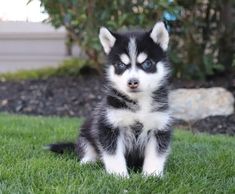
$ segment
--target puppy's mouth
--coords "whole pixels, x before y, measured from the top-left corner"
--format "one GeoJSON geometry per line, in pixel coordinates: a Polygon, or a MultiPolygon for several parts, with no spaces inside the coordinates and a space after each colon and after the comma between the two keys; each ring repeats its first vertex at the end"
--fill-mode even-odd
{"type": "Polygon", "coordinates": [[[133,93],[140,93],[142,91],[138,89],[129,89],[128,92],[133,93]]]}

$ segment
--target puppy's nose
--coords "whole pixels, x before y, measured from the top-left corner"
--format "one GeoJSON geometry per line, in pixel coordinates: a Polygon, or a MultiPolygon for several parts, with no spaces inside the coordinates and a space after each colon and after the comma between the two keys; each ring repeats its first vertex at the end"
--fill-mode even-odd
{"type": "Polygon", "coordinates": [[[139,85],[139,81],[135,78],[131,79],[128,81],[128,87],[132,89],[136,89],[139,85]]]}

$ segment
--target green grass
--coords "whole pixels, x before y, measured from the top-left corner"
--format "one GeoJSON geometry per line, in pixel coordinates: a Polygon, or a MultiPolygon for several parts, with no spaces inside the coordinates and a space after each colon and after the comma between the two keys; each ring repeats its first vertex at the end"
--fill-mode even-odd
{"type": "Polygon", "coordinates": [[[63,194],[72,193],[94,193],[98,194],[113,193],[134,193],[138,194],[161,193],[174,193],[178,194],[187,193],[235,193],[235,138],[219,135],[212,136],[204,134],[199,134],[195,135],[190,132],[179,130],[175,130],[172,148],[172,153],[167,164],[164,179],[152,178],[143,178],[140,174],[132,172],[130,178],[126,180],[113,177],[106,174],[101,164],[84,166],[80,166],[74,155],[67,154],[58,156],[41,149],[43,145],[60,140],[74,140],[77,135],[77,129],[81,123],[81,120],[68,118],[54,118],[36,117],[20,116],[5,114],[0,114],[0,193],[20,193],[24,194],[29,193],[59,193],[63,194]]]}

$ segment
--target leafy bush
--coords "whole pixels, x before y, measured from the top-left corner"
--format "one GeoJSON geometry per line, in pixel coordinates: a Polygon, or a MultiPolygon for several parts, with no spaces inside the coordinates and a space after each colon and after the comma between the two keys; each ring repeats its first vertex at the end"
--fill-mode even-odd
{"type": "Polygon", "coordinates": [[[208,0],[209,1],[193,0],[177,0],[179,6],[180,4],[181,10],[178,19],[172,26],[173,31],[172,40],[173,44],[170,51],[170,56],[172,61],[175,66],[175,73],[177,77],[182,77],[198,79],[203,79],[218,72],[231,70],[233,61],[235,59],[233,38],[235,38],[234,30],[235,30],[234,16],[232,16],[232,11],[235,10],[235,4],[230,0],[224,1],[220,0],[216,1],[208,0]]]}
{"type": "Polygon", "coordinates": [[[57,27],[64,26],[68,33],[68,44],[75,42],[83,49],[89,59],[90,64],[100,72],[103,58],[100,45],[98,39],[98,30],[100,26],[105,25],[112,30],[124,30],[129,27],[150,27],[158,20],[168,19],[168,26],[172,36],[169,55],[175,69],[175,76],[193,79],[203,79],[218,72],[225,71],[230,71],[233,67],[232,65],[235,58],[234,44],[232,39],[234,36],[234,17],[231,13],[235,10],[233,0],[218,1],[210,0],[205,1],[199,0],[133,0],[129,1],[121,0],[90,0],[86,1],[82,0],[41,0],[41,5],[49,15],[48,22],[57,27]]]}
{"type": "Polygon", "coordinates": [[[76,76],[80,75],[84,68],[92,68],[87,60],[75,58],[70,58],[72,59],[67,59],[63,61],[63,62],[60,66],[54,73],[54,75],[59,76],[67,75],[68,76],[76,76]]]}
{"type": "Polygon", "coordinates": [[[41,5],[50,16],[47,21],[57,28],[63,26],[66,28],[70,42],[76,42],[84,50],[90,61],[92,66],[100,71],[103,58],[100,44],[98,38],[98,31],[101,26],[106,25],[111,30],[125,29],[128,27],[150,27],[158,20],[163,19],[163,12],[175,13],[177,8],[176,4],[167,0],[155,0],[151,1],[147,0],[143,1],[137,0],[128,1],[122,0],[90,0],[86,1],[82,0],[41,0],[41,5]]]}

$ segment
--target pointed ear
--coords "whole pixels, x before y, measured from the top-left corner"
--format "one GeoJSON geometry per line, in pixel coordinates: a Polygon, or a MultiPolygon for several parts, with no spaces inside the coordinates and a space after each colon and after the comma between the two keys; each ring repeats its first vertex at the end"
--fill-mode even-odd
{"type": "Polygon", "coordinates": [[[100,28],[99,37],[100,41],[106,54],[108,54],[113,46],[116,40],[116,39],[108,29],[104,27],[102,27],[100,28]]]}
{"type": "Polygon", "coordinates": [[[166,30],[165,26],[163,22],[157,22],[153,28],[150,34],[150,36],[155,43],[159,44],[164,51],[166,51],[168,47],[169,39],[169,35],[167,29],[166,30]]]}

